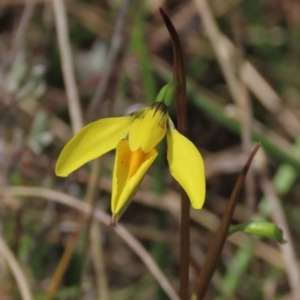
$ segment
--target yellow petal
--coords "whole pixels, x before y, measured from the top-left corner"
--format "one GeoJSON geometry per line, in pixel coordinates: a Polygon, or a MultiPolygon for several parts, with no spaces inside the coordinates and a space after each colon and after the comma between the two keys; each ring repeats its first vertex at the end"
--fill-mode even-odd
{"type": "Polygon", "coordinates": [[[187,194],[191,202],[192,206],[196,209],[202,208],[204,202],[206,189],[205,182],[205,176],[203,159],[194,144],[178,132],[170,119],[167,135],[167,142],[168,146],[167,155],[170,171],[172,175],[179,183],[183,188],[187,194]]]}
{"type": "Polygon", "coordinates": [[[121,140],[118,144],[116,150],[116,157],[114,166],[113,177],[112,198],[111,207],[113,215],[113,224],[115,224],[129,205],[139,186],[146,172],[150,166],[153,162],[157,155],[157,151],[153,148],[150,152],[146,153],[140,148],[132,152],[130,149],[128,140],[121,140]]]}
{"type": "Polygon", "coordinates": [[[155,102],[154,104],[138,112],[137,112],[135,120],[130,128],[129,135],[129,140],[130,150],[134,151],[140,148],[146,153],[150,151],[162,140],[166,133],[167,122],[168,118],[167,106],[162,102],[155,102]]]}
{"type": "Polygon", "coordinates": [[[118,142],[125,137],[128,133],[130,125],[134,119],[132,116],[124,116],[126,117],[108,118],[99,120],[84,127],[69,141],[63,149],[58,159],[55,172],[59,176],[66,176],[87,162],[92,160],[115,148],[118,142]]]}

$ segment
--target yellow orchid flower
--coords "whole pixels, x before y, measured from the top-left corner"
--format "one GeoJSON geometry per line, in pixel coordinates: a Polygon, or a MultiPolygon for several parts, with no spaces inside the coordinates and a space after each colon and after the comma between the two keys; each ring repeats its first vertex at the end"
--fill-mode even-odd
{"type": "Polygon", "coordinates": [[[113,172],[112,195],[111,209],[113,214],[112,225],[116,223],[131,201],[141,182],[146,172],[157,156],[157,152],[155,148],[162,139],[167,135],[167,158],[172,176],[176,179],[186,192],[194,208],[199,209],[203,206],[205,194],[205,180],[203,159],[198,151],[192,142],[178,132],[168,115],[168,108],[164,102],[156,102],[148,107],[137,111],[127,116],[101,119],[86,126],[79,131],[66,145],[63,149],[58,159],[56,166],[56,175],[61,176],[66,176],[87,162],[92,160],[116,148],[116,155],[113,172]]]}

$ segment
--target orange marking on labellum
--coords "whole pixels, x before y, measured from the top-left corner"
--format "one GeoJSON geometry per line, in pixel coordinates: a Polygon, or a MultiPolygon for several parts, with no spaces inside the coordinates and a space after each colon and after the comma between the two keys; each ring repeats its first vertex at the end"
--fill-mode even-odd
{"type": "Polygon", "coordinates": [[[132,152],[130,158],[129,166],[129,170],[127,175],[127,179],[128,179],[134,175],[140,166],[142,161],[145,154],[141,148],[138,148],[138,149],[132,152]]]}

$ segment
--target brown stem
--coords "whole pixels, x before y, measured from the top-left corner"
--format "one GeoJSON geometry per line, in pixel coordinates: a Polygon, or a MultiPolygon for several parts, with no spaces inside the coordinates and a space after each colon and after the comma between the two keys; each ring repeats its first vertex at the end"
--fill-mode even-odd
{"type": "Polygon", "coordinates": [[[176,95],[177,121],[178,131],[179,131],[186,136],[187,134],[187,115],[186,110],[187,112],[186,105],[186,81],[185,68],[184,63],[183,54],[180,41],[176,30],[171,21],[161,7],[160,10],[162,16],[171,38],[173,50],[174,60],[173,76],[173,80],[179,83],[178,89],[176,95]]]}
{"type": "MultiPolygon", "coordinates": [[[[178,82],[179,85],[175,95],[177,112],[177,121],[178,131],[186,136],[187,134],[187,123],[186,88],[186,79],[183,54],[180,41],[177,33],[172,23],[164,11],[160,7],[160,11],[171,38],[174,57],[173,80],[178,82]]],[[[189,268],[190,246],[190,201],[183,189],[181,192],[181,218],[180,241],[180,298],[183,300],[188,299],[189,268]]]]}
{"type": "MultiPolygon", "coordinates": [[[[55,271],[45,297],[46,300],[52,300],[62,280],[76,247],[79,238],[85,226],[86,222],[86,214],[81,214],[78,219],[78,222],[74,231],[68,240],[65,250],[61,258],[55,271]]],[[[93,204],[94,197],[97,190],[97,184],[100,172],[100,159],[93,161],[91,174],[89,180],[85,197],[84,202],[91,205],[93,204]]]]}
{"type": "Polygon", "coordinates": [[[231,223],[233,213],[241,190],[247,173],[254,157],[260,146],[259,143],[253,150],[250,155],[237,181],[233,190],[229,201],[226,207],[225,212],[219,224],[215,234],[211,243],[210,244],[205,260],[199,274],[197,278],[196,283],[193,294],[191,300],[200,300],[204,298],[205,294],[221,253],[226,239],[229,227],[231,223]]]}

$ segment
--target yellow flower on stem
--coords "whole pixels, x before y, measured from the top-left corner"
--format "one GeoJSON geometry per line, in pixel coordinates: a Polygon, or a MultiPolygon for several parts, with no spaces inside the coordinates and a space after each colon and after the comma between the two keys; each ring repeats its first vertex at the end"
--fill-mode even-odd
{"type": "Polygon", "coordinates": [[[203,159],[198,151],[192,142],[178,132],[168,115],[168,106],[163,102],[156,102],[148,107],[137,111],[127,116],[111,118],[101,119],[86,126],[79,131],[66,145],[63,149],[58,159],[56,166],[56,175],[64,177],[84,164],[116,148],[116,155],[113,172],[112,195],[111,208],[113,215],[112,224],[114,226],[130,203],[140,184],[145,174],[157,156],[157,152],[155,148],[162,139],[167,135],[167,157],[171,174],[185,190],[194,208],[199,209],[203,206],[205,194],[205,180],[203,159]]]}

